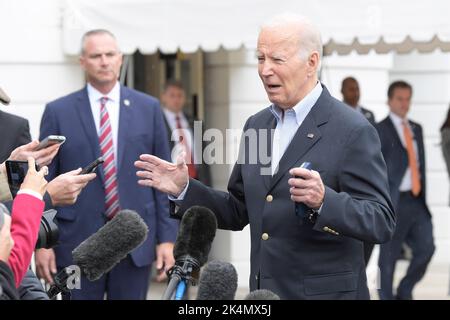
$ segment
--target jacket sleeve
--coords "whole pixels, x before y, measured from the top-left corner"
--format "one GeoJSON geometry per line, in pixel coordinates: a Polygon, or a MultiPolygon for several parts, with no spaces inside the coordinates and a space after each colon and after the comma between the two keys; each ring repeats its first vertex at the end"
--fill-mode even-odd
{"type": "Polygon", "coordinates": [[[15,287],[15,282],[13,273],[9,267],[4,261],[0,261],[0,300],[18,300],[19,298],[18,293],[15,287]]]}
{"type": "Polygon", "coordinates": [[[383,243],[389,241],[393,235],[396,220],[389,193],[386,164],[382,155],[380,141],[376,131],[370,124],[353,129],[345,146],[344,156],[342,157],[338,174],[339,186],[339,192],[325,186],[325,196],[321,212],[314,226],[314,230],[325,231],[329,228],[342,235],[373,243],[383,243]]]}

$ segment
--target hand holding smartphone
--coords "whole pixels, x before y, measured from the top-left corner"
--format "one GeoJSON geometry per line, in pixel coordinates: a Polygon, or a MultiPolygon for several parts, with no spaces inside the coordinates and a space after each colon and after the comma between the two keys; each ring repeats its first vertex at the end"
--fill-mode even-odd
{"type": "MultiPolygon", "coordinates": [[[[7,175],[9,185],[12,196],[15,197],[21,186],[28,171],[28,161],[14,160],[6,160],[5,164],[7,175]]],[[[36,171],[39,171],[39,168],[37,164],[35,164],[36,171]]]]}
{"type": "MultiPolygon", "coordinates": [[[[295,212],[297,216],[301,218],[305,218],[306,216],[306,212],[308,208],[304,203],[296,203],[295,206],[295,212]]],[[[303,162],[300,168],[304,168],[310,170],[312,169],[312,166],[310,162],[303,162]]],[[[297,177],[295,178],[299,178],[301,177],[297,177]]]]}
{"type": "Polygon", "coordinates": [[[43,149],[55,144],[62,144],[64,143],[66,139],[65,136],[57,135],[50,135],[41,141],[35,150],[36,151],[43,149]]]}

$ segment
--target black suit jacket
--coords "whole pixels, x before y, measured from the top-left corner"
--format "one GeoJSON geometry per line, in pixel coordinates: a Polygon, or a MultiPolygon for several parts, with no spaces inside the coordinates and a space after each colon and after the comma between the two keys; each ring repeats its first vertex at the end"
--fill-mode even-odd
{"type": "MultiPolygon", "coordinates": [[[[241,142],[240,159],[235,165],[228,183],[228,192],[215,191],[191,179],[184,199],[178,207],[172,205],[172,214],[179,217],[192,205],[208,206],[217,216],[219,229],[240,230],[250,223],[251,239],[251,260],[250,289],[264,288],[273,291],[283,299],[368,299],[369,295],[366,280],[363,252],[363,242],[382,243],[391,239],[395,228],[395,218],[389,194],[386,167],[381,152],[379,137],[374,127],[360,115],[332,97],[324,86],[322,94],[301,125],[280,161],[278,171],[274,176],[261,174],[261,170],[270,170],[270,163],[264,163],[260,157],[255,164],[255,149],[251,152],[248,137],[241,142]],[[295,215],[295,204],[290,198],[288,180],[291,176],[288,169],[299,166],[305,161],[311,162],[313,169],[319,172],[325,186],[325,196],[320,215],[314,224],[295,215]]],[[[274,129],[277,121],[267,108],[247,119],[244,130],[274,129]]],[[[271,140],[270,137],[259,136],[257,146],[267,144],[267,150],[271,150],[271,140]]]]}
{"type": "Polygon", "coordinates": [[[0,112],[0,163],[4,162],[9,156],[14,149],[18,147],[31,141],[31,137],[30,133],[28,120],[24,119],[24,118],[1,111],[0,112]]]}
{"type": "MultiPolygon", "coordinates": [[[[399,189],[401,182],[408,167],[408,158],[407,151],[403,145],[391,119],[389,116],[376,125],[376,126],[381,142],[383,155],[387,166],[391,198],[396,209],[397,207],[398,200],[400,195],[399,189]]],[[[419,196],[429,214],[431,214],[426,204],[426,171],[424,146],[422,128],[418,123],[408,120],[418,147],[419,163],[419,167],[421,182],[421,192],[419,196]]]]}
{"type": "MultiPolygon", "coordinates": [[[[197,175],[197,179],[203,183],[208,186],[212,185],[210,170],[210,166],[204,162],[203,156],[202,155],[202,163],[196,165],[197,175]]],[[[164,113],[164,120],[167,131],[167,133],[170,149],[172,151],[175,146],[175,141],[172,140],[172,132],[166,117],[164,113]]],[[[189,129],[192,131],[194,127],[194,123],[195,119],[190,117],[185,113],[184,114],[189,124],[189,129]]],[[[200,146],[199,150],[195,150],[196,154],[203,155],[203,151],[205,146],[206,145],[200,146]]],[[[203,121],[202,123],[202,132],[203,130],[203,121]]]]}
{"type": "Polygon", "coordinates": [[[375,125],[376,124],[375,119],[373,112],[365,108],[361,107],[361,112],[368,121],[373,125],[375,125]]]}

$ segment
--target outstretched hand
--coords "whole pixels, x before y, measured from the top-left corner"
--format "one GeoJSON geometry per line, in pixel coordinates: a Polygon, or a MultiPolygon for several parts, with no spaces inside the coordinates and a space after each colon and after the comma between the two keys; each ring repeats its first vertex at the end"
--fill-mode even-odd
{"type": "Polygon", "coordinates": [[[179,196],[187,184],[189,178],[188,169],[185,160],[185,152],[181,152],[175,164],[164,160],[152,155],[146,154],[142,154],[139,160],[135,162],[135,166],[141,170],[136,173],[139,178],[138,183],[143,186],[152,187],[160,191],[171,195],[177,197],[179,196]]]}

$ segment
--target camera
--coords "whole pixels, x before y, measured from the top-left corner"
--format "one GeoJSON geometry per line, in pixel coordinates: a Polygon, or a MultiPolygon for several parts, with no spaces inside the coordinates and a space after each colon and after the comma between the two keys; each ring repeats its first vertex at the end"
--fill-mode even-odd
{"type": "MultiPolygon", "coordinates": [[[[42,217],[40,223],[37,242],[36,241],[35,249],[45,248],[48,249],[52,248],[58,244],[59,235],[59,231],[58,226],[56,223],[56,218],[57,210],[51,209],[44,212],[42,217]]],[[[4,221],[3,220],[3,213],[10,215],[10,212],[6,206],[0,203],[0,222],[4,221]]]]}
{"type": "Polygon", "coordinates": [[[44,212],[40,222],[40,226],[38,234],[38,239],[35,248],[38,249],[43,248],[50,249],[58,244],[59,235],[59,231],[58,226],[55,221],[56,221],[56,217],[57,211],[53,209],[51,209],[44,212]]]}

